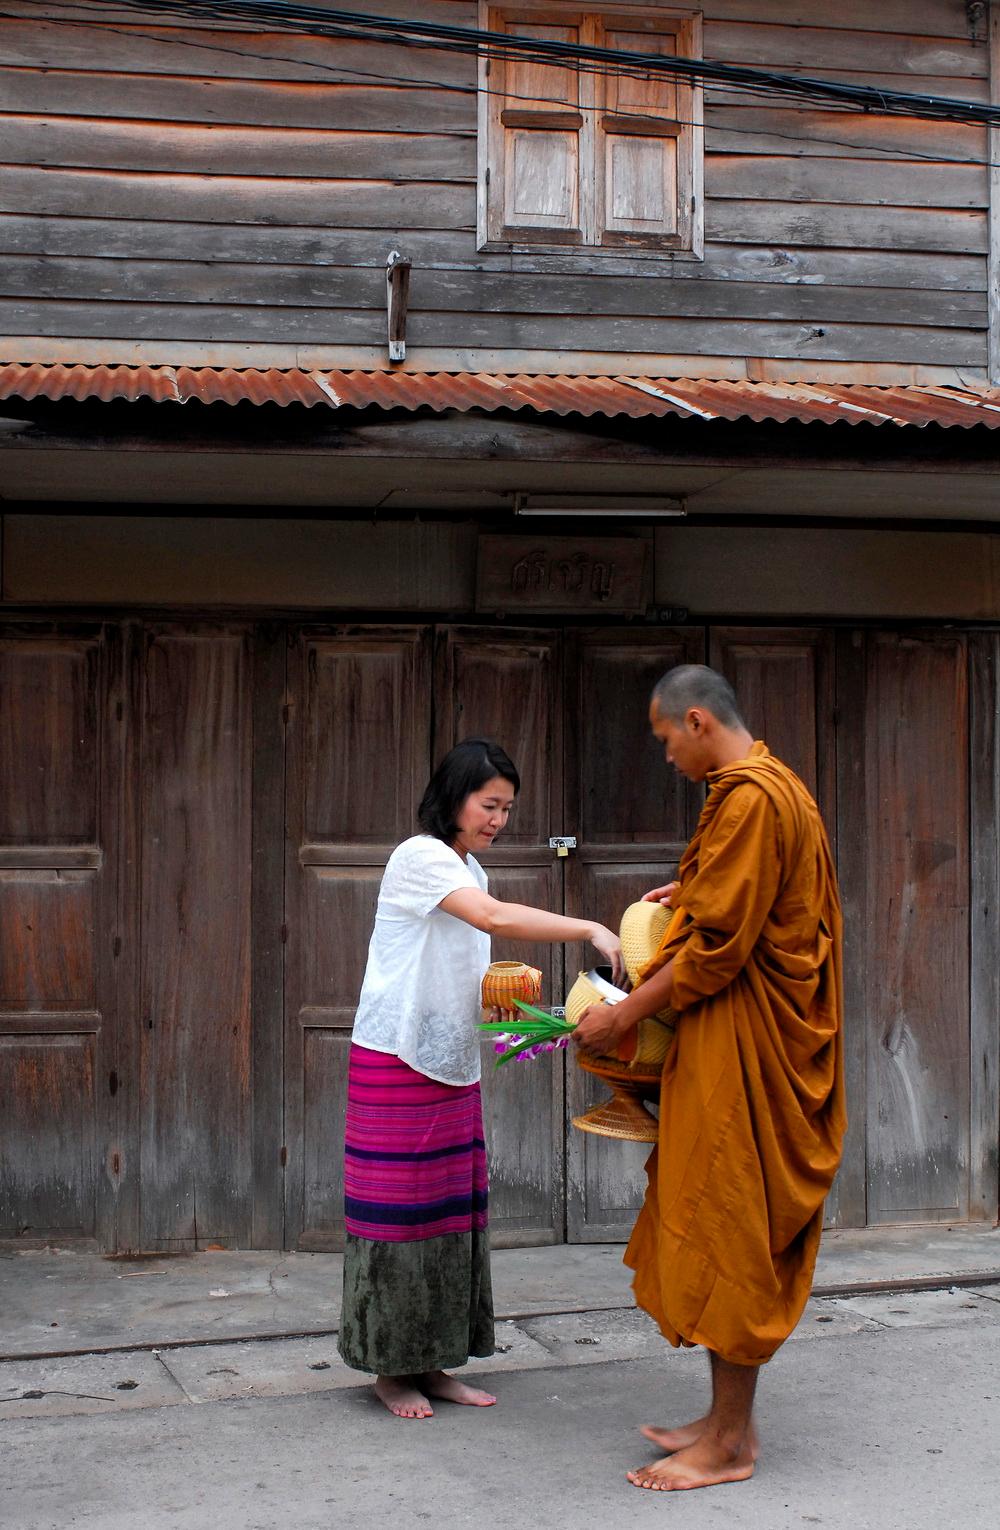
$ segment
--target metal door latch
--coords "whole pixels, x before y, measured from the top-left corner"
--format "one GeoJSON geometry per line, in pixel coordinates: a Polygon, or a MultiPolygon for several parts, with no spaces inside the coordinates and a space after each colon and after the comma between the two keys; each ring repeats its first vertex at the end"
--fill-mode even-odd
{"type": "Polygon", "coordinates": [[[558,836],[549,838],[548,844],[550,849],[555,849],[558,858],[566,858],[570,851],[577,849],[577,841],[575,836],[558,836]]]}

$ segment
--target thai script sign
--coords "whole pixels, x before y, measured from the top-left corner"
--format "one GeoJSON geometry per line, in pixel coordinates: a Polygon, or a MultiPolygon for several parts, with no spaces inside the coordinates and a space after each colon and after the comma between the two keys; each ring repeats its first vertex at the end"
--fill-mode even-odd
{"type": "Polygon", "coordinates": [[[648,542],[638,538],[577,538],[482,535],[478,547],[477,611],[504,612],[515,610],[556,613],[581,612],[624,614],[642,613],[646,606],[645,571],[648,542]]]}

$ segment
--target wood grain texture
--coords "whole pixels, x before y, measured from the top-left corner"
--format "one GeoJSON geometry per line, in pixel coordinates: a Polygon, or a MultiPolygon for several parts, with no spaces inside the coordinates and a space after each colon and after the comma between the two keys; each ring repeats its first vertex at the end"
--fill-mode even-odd
{"type": "Polygon", "coordinates": [[[822,60],[823,78],[833,77],[844,71],[911,76],[934,76],[965,80],[985,77],[987,66],[984,47],[970,37],[964,24],[949,38],[923,36],[911,20],[894,31],[882,23],[884,30],[850,30],[844,25],[827,25],[829,13],[813,11],[811,24],[788,25],[757,20],[741,22],[729,17],[720,25],[708,13],[705,24],[706,55],[719,62],[781,70],[805,70],[815,74],[818,60],[822,60]]]}
{"type": "MultiPolygon", "coordinates": [[[[988,287],[989,309],[988,374],[991,382],[1000,381],[1000,127],[992,127],[988,132],[989,186],[990,209],[988,255],[988,287]]],[[[1000,103],[1000,9],[991,6],[989,13],[989,42],[990,96],[993,103],[1000,103]]]]}
{"type": "MultiPolygon", "coordinates": [[[[945,38],[964,44],[969,40],[969,25],[963,0],[882,0],[876,8],[865,0],[842,0],[834,10],[823,11],[823,28],[853,32],[883,32],[912,33],[921,38],[945,38]]],[[[791,29],[815,26],[817,15],[814,0],[705,0],[704,8],[706,19],[715,22],[760,24],[776,22],[791,29]]]]}
{"type": "Polygon", "coordinates": [[[969,764],[971,873],[970,908],[970,1165],[969,1218],[995,1223],[1000,1197],[1000,926],[998,822],[1000,818],[1000,640],[994,631],[969,636],[970,732],[969,764]]]}
{"type": "MultiPolygon", "coordinates": [[[[578,630],[569,646],[566,669],[567,761],[566,832],[577,834],[578,848],[567,864],[567,912],[617,927],[627,904],[669,879],[698,817],[700,793],[666,766],[662,751],[651,736],[648,717],[649,692],[664,672],[679,662],[702,662],[706,653],[704,628],[643,630],[578,630]]],[[[570,1126],[571,1119],[607,1094],[604,1087],[569,1061],[567,1079],[567,1223],[572,1241],[594,1241],[627,1237],[644,1191],[643,1151],[580,1132],[570,1126]]],[[[567,947],[567,986],[596,960],[591,947],[567,947]]]]}
{"type": "Polygon", "coordinates": [[[107,1084],[116,1060],[118,1019],[112,942],[120,855],[112,796],[118,785],[115,740],[108,736],[102,700],[107,683],[109,641],[100,623],[7,623],[0,633],[0,803],[0,1105],[0,1238],[96,1239],[105,1247],[115,1246],[118,1174],[111,1156],[115,1111],[107,1084]]]}
{"type": "Polygon", "coordinates": [[[0,171],[0,211],[63,217],[92,216],[97,208],[103,218],[135,218],[197,223],[302,225],[364,229],[474,228],[475,194],[474,185],[453,185],[433,179],[396,183],[381,174],[358,180],[313,177],[147,174],[120,171],[80,170],[13,166],[0,171]]]}
{"type": "Polygon", "coordinates": [[[390,169],[394,183],[410,179],[471,182],[475,176],[475,135],[470,123],[463,132],[451,134],[346,131],[217,124],[177,126],[167,123],[64,118],[26,114],[6,116],[3,129],[3,158],[6,164],[113,172],[167,173],[171,175],[248,176],[269,179],[371,179],[378,164],[390,169]]]}
{"type": "MultiPolygon", "coordinates": [[[[880,361],[891,347],[897,365],[986,367],[986,334],[981,328],[890,327],[868,323],[829,325],[812,321],[797,324],[735,319],[714,320],[710,328],[697,318],[651,319],[585,316],[574,323],[575,341],[596,356],[644,354],[661,358],[697,352],[699,346],[710,344],[712,355],[769,358],[805,358],[820,361],[880,361]]],[[[375,311],[212,307],[202,312],[197,305],[51,303],[0,300],[0,329],[10,337],[36,335],[40,325],[68,337],[145,340],[171,339],[219,344],[250,341],[369,347],[379,355],[384,348],[385,315],[375,311]]],[[[522,353],[523,365],[507,365],[503,370],[533,370],[533,355],[558,352],[566,323],[558,316],[527,316],[515,314],[452,316],[414,311],[408,317],[408,344],[440,349],[462,346],[471,362],[476,351],[522,353]]]]}
{"type": "MultiPolygon", "coordinates": [[[[482,859],[493,892],[502,899],[563,912],[563,865],[548,847],[549,836],[563,834],[563,716],[561,702],[562,645],[558,634],[525,628],[502,632],[454,626],[439,630],[435,655],[434,762],[463,737],[484,737],[496,740],[508,752],[521,776],[521,788],[499,846],[482,859]]],[[[494,1203],[491,1218],[503,1240],[560,1241],[563,1234],[562,1061],[509,1065],[494,1076],[489,1046],[484,1046],[484,1091],[494,1203]]],[[[557,944],[496,941],[493,958],[525,960],[543,970],[543,1003],[560,1002],[563,990],[563,949],[557,944]]]]}
{"type": "Polygon", "coordinates": [[[382,871],[391,847],[415,831],[415,809],[430,767],[430,715],[429,634],[422,628],[333,629],[316,626],[289,629],[285,817],[285,1012],[284,1053],[285,1233],[287,1246],[314,1249],[340,1246],[343,1237],[342,1156],[347,1044],[360,989],[382,871]]]}
{"type": "MultiPolygon", "coordinates": [[[[490,281],[481,283],[484,296],[507,276],[519,278],[524,289],[533,291],[528,277],[570,278],[573,283],[627,276],[635,280],[618,284],[622,302],[652,302],[662,285],[670,289],[687,282],[771,283],[786,287],[814,285],[906,289],[986,291],[986,263],[982,253],[906,252],[797,246],[782,242],[760,246],[716,244],[707,246],[705,262],[665,261],[651,256],[619,255],[597,261],[575,252],[476,252],[471,232],[408,230],[406,246],[419,265],[422,280],[448,282],[454,275],[459,292],[472,274],[489,274],[490,281]]],[[[198,262],[198,278],[207,280],[208,257],[221,266],[245,264],[259,267],[309,267],[314,274],[327,269],[371,268],[382,277],[393,234],[351,230],[213,225],[91,218],[53,220],[42,216],[0,215],[0,244],[7,253],[124,261],[198,262]]],[[[552,282],[548,290],[557,294],[562,283],[552,282]]]]}
{"type": "Polygon", "coordinates": [[[0,639],[0,811],[0,840],[6,846],[95,846],[98,842],[98,736],[96,698],[100,656],[98,641],[40,634],[34,642],[29,635],[0,639]]]}
{"type": "Polygon", "coordinates": [[[0,1119],[4,1121],[3,1152],[0,1162],[0,1238],[76,1238],[97,1236],[96,1196],[97,1150],[94,1113],[96,1081],[95,1036],[86,1034],[15,1036],[0,1034],[0,1119]]]}
{"type": "Polygon", "coordinates": [[[868,938],[865,945],[869,999],[868,1130],[869,1222],[944,1221],[969,1216],[969,1017],[968,698],[965,639],[960,635],[875,635],[869,642],[867,668],[867,837],[880,848],[868,861],[868,938]]]}
{"type": "Polygon", "coordinates": [[[332,80],[271,82],[263,89],[258,81],[192,75],[182,76],[116,73],[111,68],[84,72],[7,66],[0,61],[0,101],[5,112],[33,114],[43,101],[48,112],[63,118],[103,118],[115,123],[118,132],[122,123],[189,123],[201,127],[241,125],[260,128],[392,133],[469,132],[472,119],[467,90],[433,86],[406,86],[332,80]]]}
{"type": "Polygon", "coordinates": [[[710,663],[726,675],[734,689],[749,730],[768,745],[772,752],[798,774],[818,804],[832,845],[836,848],[836,749],[834,729],[834,695],[833,632],[812,628],[716,628],[711,632],[710,663]]]}
{"type": "MultiPolygon", "coordinates": [[[[384,352],[382,295],[375,277],[390,248],[404,246],[415,270],[412,344],[426,353],[522,354],[525,368],[546,367],[557,349],[569,355],[756,356],[797,377],[800,360],[888,364],[900,381],[907,366],[985,368],[985,322],[981,303],[934,302],[933,293],[986,291],[988,175],[984,134],[979,128],[776,104],[738,92],[707,92],[706,263],[636,250],[476,249],[475,60],[440,52],[211,24],[210,18],[159,27],[127,13],[94,27],[92,11],[16,6],[1,24],[5,167],[0,173],[0,250],[72,257],[64,264],[1,263],[7,280],[0,325],[20,345],[62,335],[81,353],[87,341],[213,346],[234,358],[240,345],[319,342],[365,348],[373,365],[384,352]],[[639,339],[627,326],[597,322],[601,316],[710,323],[639,339]],[[450,326],[439,315],[486,312],[506,322],[450,326]],[[564,284],[580,272],[604,278],[604,295],[564,284]],[[489,274],[479,288],[446,279],[456,267],[489,274]],[[117,271],[93,263],[109,253],[129,263],[117,271]]],[[[711,59],[980,100],[989,99],[988,52],[957,1],[904,22],[898,4],[869,16],[857,4],[832,17],[815,3],[755,10],[720,3],[705,12],[705,54],[711,59]]],[[[620,186],[606,236],[635,241],[653,213],[636,156],[654,147],[611,135],[608,187],[620,186]]],[[[634,118],[650,111],[647,86],[626,80],[623,100],[634,118]]],[[[439,3],[431,14],[477,20],[477,6],[439,3]]],[[[635,45],[634,21],[615,23],[612,6],[608,34],[635,45]]],[[[529,67],[515,107],[527,111],[534,85],[529,67]]]]}
{"type": "Polygon", "coordinates": [[[144,666],[142,849],[142,1226],[145,1246],[196,1245],[210,1240],[246,1247],[251,1237],[251,1058],[250,950],[251,876],[251,672],[246,629],[164,627],[148,634],[144,666]]]}
{"type": "Polygon", "coordinates": [[[280,624],[264,622],[253,635],[251,974],[252,1159],[253,1180],[251,1241],[254,1248],[276,1248],[284,1245],[283,1127],[284,951],[281,932],[284,919],[284,866],[283,843],[285,792],[285,701],[287,636],[280,624]]]}
{"type": "MultiPolygon", "coordinates": [[[[955,328],[986,328],[987,305],[984,293],[805,283],[784,287],[775,282],[708,280],[646,282],[596,275],[475,273],[422,270],[410,287],[414,312],[577,316],[741,318],[829,323],[879,323],[955,328]]],[[[321,308],[328,310],[374,310],[384,291],[384,267],[364,266],[303,265],[211,262],[194,272],[172,260],[65,258],[8,255],[0,272],[0,290],[6,298],[122,303],[196,303],[212,306],[321,308]]]]}

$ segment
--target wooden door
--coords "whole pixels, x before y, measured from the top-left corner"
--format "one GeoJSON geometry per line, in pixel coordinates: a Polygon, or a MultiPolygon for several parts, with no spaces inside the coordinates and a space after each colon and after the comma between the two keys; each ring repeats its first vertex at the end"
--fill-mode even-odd
{"type": "Polygon", "coordinates": [[[288,653],[287,738],[285,1020],[286,1246],[316,1250],[340,1247],[343,1237],[343,1140],[349,1042],[383,870],[392,848],[415,831],[415,810],[429,770],[431,702],[428,630],[381,628],[304,629],[291,632],[288,653]]]}
{"type": "MultiPolygon", "coordinates": [[[[844,635],[838,693],[845,763],[840,808],[849,969],[849,1024],[865,1041],[853,1060],[854,1112],[866,1125],[867,1223],[872,1224],[965,1220],[971,1213],[992,1216],[995,1208],[973,1207],[972,1181],[982,1179],[979,1161],[984,1146],[973,1118],[974,1105],[983,1105],[982,1092],[972,1087],[970,988],[970,864],[968,639],[960,633],[861,633],[844,635]]],[[[975,1075],[995,1073],[995,1045],[988,1045],[975,1060],[975,1075]]],[[[975,1019],[982,1042],[996,1027],[995,1013],[975,1019]]],[[[983,918],[993,920],[996,881],[981,902],[983,918]]]]}
{"type": "MultiPolygon", "coordinates": [[[[835,635],[830,629],[718,627],[710,633],[710,662],[730,679],[749,730],[800,776],[819,806],[835,855],[837,851],[837,747],[835,701],[835,635]]],[[[853,1068],[847,1068],[851,1133],[840,1172],[827,1200],[826,1219],[829,1226],[864,1226],[863,1145],[864,1100],[856,1097],[853,1068]],[[855,1149],[858,1143],[863,1151],[860,1159],[855,1149]]],[[[849,1054],[863,1043],[853,1014],[845,1015],[845,1049],[849,1054]]]]}
{"type": "MultiPolygon", "coordinates": [[[[562,865],[547,841],[563,832],[563,725],[561,695],[561,635],[550,631],[503,632],[456,628],[439,633],[435,666],[435,762],[463,738],[482,736],[498,741],[511,757],[521,775],[521,790],[501,843],[482,859],[492,889],[503,899],[563,911],[562,865]]],[[[531,1063],[512,1063],[496,1070],[491,1047],[483,1045],[483,1094],[490,1162],[492,1239],[496,1246],[561,1242],[564,1236],[563,1057],[531,1063]]],[[[543,971],[543,1002],[561,1002],[563,991],[562,947],[494,941],[493,958],[526,960],[543,971]]]]}
{"type": "MultiPolygon", "coordinates": [[[[647,709],[652,688],[665,671],[678,663],[701,662],[705,654],[702,629],[638,631],[583,631],[574,638],[567,664],[567,791],[566,832],[577,835],[578,849],[568,862],[567,913],[594,917],[615,929],[626,905],[672,877],[697,818],[702,794],[665,764],[662,748],[651,735],[647,709]]],[[[608,1094],[604,1086],[569,1061],[567,1094],[568,1234],[571,1241],[600,1241],[627,1238],[645,1190],[644,1164],[649,1149],[583,1133],[569,1126],[569,1119],[608,1094]]],[[[573,948],[568,951],[567,983],[596,960],[592,948],[573,948]]]]}
{"type": "Polygon", "coordinates": [[[91,1239],[113,1247],[123,1160],[117,1137],[119,1095],[116,885],[119,865],[120,714],[107,703],[120,678],[120,644],[101,624],[45,624],[0,628],[0,1173],[0,1237],[33,1240],[91,1239]]]}
{"type": "Polygon", "coordinates": [[[253,1199],[253,1057],[251,981],[252,818],[251,814],[253,679],[251,630],[247,625],[167,624],[148,627],[142,638],[140,694],[141,758],[138,799],[140,947],[137,1020],[139,1032],[141,1195],[141,1239],[144,1247],[251,1246],[253,1199]]]}

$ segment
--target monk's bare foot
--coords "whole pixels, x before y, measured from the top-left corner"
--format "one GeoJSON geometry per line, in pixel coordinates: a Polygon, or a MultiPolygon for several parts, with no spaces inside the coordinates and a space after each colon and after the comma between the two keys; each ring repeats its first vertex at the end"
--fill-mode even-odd
{"type": "MultiPolygon", "coordinates": [[[[676,1453],[696,1443],[705,1432],[710,1419],[706,1416],[679,1427],[671,1429],[657,1426],[644,1425],[640,1427],[640,1433],[667,1454],[676,1453]]],[[[752,1460],[757,1461],[759,1454],[759,1439],[755,1425],[751,1423],[747,1436],[747,1440],[752,1460]]]]}
{"type": "Polygon", "coordinates": [[[717,1440],[710,1440],[703,1434],[695,1443],[649,1465],[627,1474],[628,1480],[638,1487],[661,1491],[680,1491],[745,1480],[754,1474],[754,1460],[747,1442],[737,1448],[727,1447],[717,1440]]]}
{"type": "Polygon", "coordinates": [[[478,1407],[487,1407],[496,1404],[496,1397],[485,1391],[471,1387],[443,1371],[439,1370],[423,1374],[422,1383],[428,1395],[459,1404],[478,1407]]]}
{"type": "Polygon", "coordinates": [[[375,1395],[394,1416],[402,1418],[427,1418],[433,1416],[433,1411],[426,1396],[414,1383],[414,1379],[407,1376],[396,1377],[379,1375],[374,1385],[375,1395]]]}

